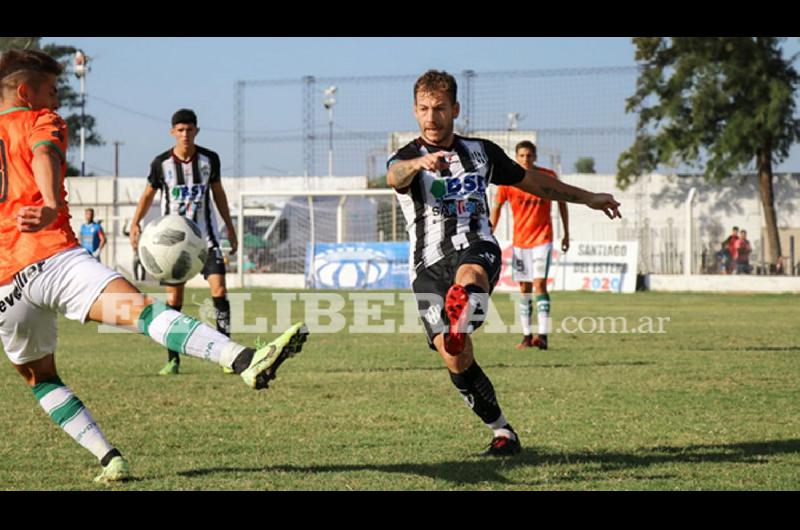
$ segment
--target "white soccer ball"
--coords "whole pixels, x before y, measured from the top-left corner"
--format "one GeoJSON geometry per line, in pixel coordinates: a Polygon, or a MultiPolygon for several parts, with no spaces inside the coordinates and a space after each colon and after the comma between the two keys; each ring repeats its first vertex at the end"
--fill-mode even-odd
{"type": "Polygon", "coordinates": [[[148,224],[140,236],[139,245],[139,258],[146,271],[156,279],[169,284],[179,284],[184,283],[195,276],[203,268],[207,255],[207,244],[196,224],[184,216],[173,214],[157,219],[148,224]]]}

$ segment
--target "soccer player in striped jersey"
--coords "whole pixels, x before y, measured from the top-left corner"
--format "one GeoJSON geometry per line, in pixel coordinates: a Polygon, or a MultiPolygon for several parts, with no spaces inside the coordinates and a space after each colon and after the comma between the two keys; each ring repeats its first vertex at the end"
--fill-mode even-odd
{"type": "MultiPolygon", "coordinates": [[[[196,114],[191,109],[180,109],[173,114],[171,133],[177,142],[174,147],[155,157],[151,164],[148,182],[138,204],[131,222],[130,237],[134,250],[138,249],[138,240],[141,232],[140,223],[149,210],[157,192],[161,191],[161,215],[176,214],[186,216],[197,224],[206,240],[209,250],[206,262],[202,272],[209,285],[216,314],[216,328],[221,333],[230,337],[230,310],[225,281],[226,270],[213,205],[215,205],[226,227],[232,255],[236,253],[238,245],[235,227],[229,212],[226,194],[221,182],[219,156],[215,152],[195,144],[195,139],[199,131],[196,114]]],[[[182,308],[185,284],[163,284],[166,288],[168,305],[179,312],[182,308]]],[[[179,373],[180,356],[176,350],[168,349],[168,363],[160,370],[159,375],[175,375],[179,373]]]]}
{"type": "MultiPolygon", "coordinates": [[[[551,218],[551,201],[526,192],[512,186],[499,186],[497,192],[490,222],[494,231],[500,218],[502,206],[506,202],[510,202],[514,221],[512,270],[512,280],[519,282],[522,298],[520,302],[520,319],[523,332],[523,340],[516,348],[537,347],[545,351],[548,347],[548,334],[550,330],[550,299],[546,286],[552,251],[553,228],[551,218]],[[531,332],[532,299],[531,290],[535,290],[538,327],[538,336],[534,338],[531,332]]],[[[556,173],[549,169],[534,165],[537,158],[536,146],[528,140],[518,143],[515,149],[516,161],[525,169],[535,169],[557,179],[556,173]]],[[[563,201],[558,201],[560,215],[565,233],[561,242],[561,250],[566,253],[569,248],[569,226],[567,204],[563,201]]]]}
{"type": "Polygon", "coordinates": [[[493,438],[484,456],[508,456],[521,452],[520,440],[501,411],[492,383],[477,363],[469,334],[480,326],[487,311],[488,298],[498,279],[501,266],[500,249],[491,231],[486,189],[490,183],[512,185],[547,199],[581,203],[604,212],[611,218],[619,217],[618,204],[610,194],[594,193],[565,184],[536,169],[524,169],[506,155],[498,145],[486,140],[454,135],[454,121],[460,113],[455,79],[447,73],[431,70],[422,75],[413,86],[414,111],[420,130],[419,137],[391,155],[387,163],[387,183],[395,189],[405,217],[411,248],[410,262],[412,287],[430,348],[438,352],[447,367],[452,382],[472,410],[493,432],[493,438]]]}
{"type": "Polygon", "coordinates": [[[282,361],[299,352],[308,332],[302,323],[295,324],[279,338],[257,350],[237,344],[219,332],[142,294],[118,273],[98,262],[81,246],[71,228],[64,181],[66,169],[67,124],[55,111],[58,107],[57,80],[62,71],[60,63],[41,51],[10,49],[0,57],[0,247],[0,336],[5,354],[30,387],[42,408],[63,430],[98,459],[103,470],[94,480],[105,483],[130,478],[129,466],[117,448],[110,443],[82,401],[59,379],[54,358],[57,335],[57,313],[61,313],[71,320],[99,322],[141,332],[162,345],[183,353],[233,368],[252,389],[266,388],[282,361]]]}

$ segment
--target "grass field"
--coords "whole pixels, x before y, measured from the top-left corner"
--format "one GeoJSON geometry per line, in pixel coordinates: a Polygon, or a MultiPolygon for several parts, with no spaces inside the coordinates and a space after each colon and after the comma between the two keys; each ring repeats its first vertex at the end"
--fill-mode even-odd
{"type": "MultiPolygon", "coordinates": [[[[567,316],[623,316],[636,323],[642,317],[670,317],[663,334],[553,334],[549,352],[515,350],[518,334],[475,334],[476,357],[494,383],[502,409],[521,436],[524,452],[514,459],[488,460],[475,456],[490,440],[491,434],[471,412],[451,384],[440,359],[427,348],[422,334],[313,334],[299,357],[287,361],[271,389],[256,393],[212,364],[185,357],[180,377],[157,377],[167,355],[146,337],[129,334],[99,334],[95,323],[83,326],[61,319],[58,364],[61,376],[89,408],[111,441],[128,457],[136,480],[110,488],[121,490],[503,490],[800,489],[800,301],[797,296],[640,293],[633,295],[555,293],[552,297],[555,324],[567,316]]],[[[100,469],[94,458],[51,422],[7,360],[0,378],[0,489],[107,489],[90,481],[100,469]]],[[[256,291],[247,306],[247,323],[276,312],[268,291],[256,291]]],[[[506,294],[495,294],[495,304],[507,323],[512,322],[513,306],[506,294]]],[[[388,307],[383,316],[400,319],[400,307],[388,307]]],[[[234,336],[250,344],[256,335],[234,336]]],[[[296,317],[302,317],[302,305],[295,303],[296,317]]],[[[207,291],[195,291],[198,300],[207,297],[207,291]]]]}

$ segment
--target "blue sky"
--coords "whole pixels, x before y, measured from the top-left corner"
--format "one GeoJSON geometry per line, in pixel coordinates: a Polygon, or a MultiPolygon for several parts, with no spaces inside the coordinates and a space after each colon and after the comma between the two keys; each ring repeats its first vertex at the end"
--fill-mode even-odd
{"type": "MultiPolygon", "coordinates": [[[[429,68],[443,69],[455,73],[470,69],[480,72],[508,70],[634,66],[634,47],[628,37],[554,38],[453,38],[340,38],[318,37],[292,38],[255,38],[45,37],[43,41],[75,45],[92,58],[91,70],[87,78],[87,111],[96,117],[100,134],[106,141],[105,146],[87,149],[87,169],[98,174],[112,174],[114,165],[114,140],[125,142],[120,149],[120,175],[125,176],[145,176],[153,156],[172,146],[169,118],[177,108],[188,107],[198,111],[201,133],[197,142],[219,152],[225,176],[233,167],[233,86],[238,79],[298,79],[306,75],[321,77],[418,74],[429,68]]],[[[246,124],[247,129],[296,132],[302,127],[299,119],[277,118],[301,95],[293,87],[284,97],[273,97],[259,107],[261,94],[253,90],[246,91],[248,111],[254,116],[260,111],[265,114],[264,124],[246,124]]],[[[298,152],[281,151],[280,147],[247,144],[246,175],[297,173],[303,168],[298,152]]],[[[800,51],[797,38],[789,38],[786,47],[790,54],[800,51]]],[[[317,128],[327,124],[318,117],[317,128]]]]}

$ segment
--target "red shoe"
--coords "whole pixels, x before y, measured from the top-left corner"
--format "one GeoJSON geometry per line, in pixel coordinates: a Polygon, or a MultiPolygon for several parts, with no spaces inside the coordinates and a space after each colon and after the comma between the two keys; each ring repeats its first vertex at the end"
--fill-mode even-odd
{"type": "Polygon", "coordinates": [[[532,346],[538,347],[541,350],[547,350],[548,348],[547,335],[539,335],[533,339],[532,346]]]}
{"type": "Polygon", "coordinates": [[[522,342],[517,345],[516,348],[518,349],[522,349],[532,347],[534,346],[533,341],[533,336],[531,335],[525,335],[522,340],[522,342]]]}
{"type": "Polygon", "coordinates": [[[444,340],[444,346],[447,353],[454,356],[459,354],[463,351],[466,342],[469,311],[469,297],[468,293],[464,287],[456,284],[450,287],[446,295],[445,304],[445,311],[449,318],[450,322],[450,326],[449,333],[445,333],[444,340]]]}

